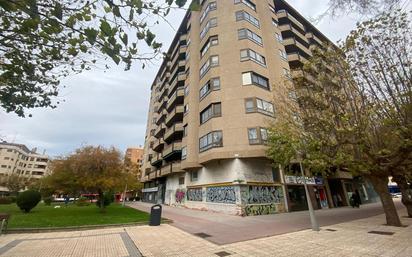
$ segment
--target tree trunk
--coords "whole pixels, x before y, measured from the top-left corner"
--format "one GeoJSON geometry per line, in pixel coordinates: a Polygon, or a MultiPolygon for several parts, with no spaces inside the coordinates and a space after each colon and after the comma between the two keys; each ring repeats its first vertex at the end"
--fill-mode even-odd
{"type": "Polygon", "coordinates": [[[104,202],[104,194],[102,190],[100,189],[98,189],[99,199],[99,207],[101,212],[104,212],[105,211],[104,207],[105,209],[104,202]]]}
{"type": "Polygon", "coordinates": [[[400,227],[402,225],[391,195],[389,192],[388,187],[388,178],[386,177],[372,176],[367,176],[381,200],[382,205],[385,213],[387,225],[400,227]]]}
{"type": "Polygon", "coordinates": [[[394,176],[393,178],[399,187],[401,191],[402,197],[402,202],[405,206],[409,217],[412,218],[412,191],[409,187],[408,183],[405,177],[406,176],[394,176]]]}

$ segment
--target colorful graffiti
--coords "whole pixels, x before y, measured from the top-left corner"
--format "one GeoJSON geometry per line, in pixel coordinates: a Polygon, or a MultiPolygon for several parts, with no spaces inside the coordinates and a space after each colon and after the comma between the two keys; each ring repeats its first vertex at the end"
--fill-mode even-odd
{"type": "Polygon", "coordinates": [[[245,214],[248,216],[265,215],[277,213],[277,209],[275,204],[269,204],[267,205],[247,205],[245,208],[245,214]]]}
{"type": "Polygon", "coordinates": [[[235,188],[232,186],[224,186],[222,187],[208,187],[206,190],[206,200],[207,202],[220,203],[235,204],[236,202],[236,197],[235,188]]]}
{"type": "Polygon", "coordinates": [[[182,203],[184,201],[185,195],[185,191],[180,189],[178,189],[177,188],[175,196],[176,202],[177,203],[182,203]]]}
{"type": "Polygon", "coordinates": [[[283,191],[282,187],[278,186],[249,186],[248,190],[243,190],[242,193],[242,199],[244,203],[251,204],[277,203],[281,203],[283,199],[283,191]]]}
{"type": "Polygon", "coordinates": [[[203,199],[203,192],[202,188],[189,188],[187,191],[187,200],[190,201],[202,201],[203,199]]]}

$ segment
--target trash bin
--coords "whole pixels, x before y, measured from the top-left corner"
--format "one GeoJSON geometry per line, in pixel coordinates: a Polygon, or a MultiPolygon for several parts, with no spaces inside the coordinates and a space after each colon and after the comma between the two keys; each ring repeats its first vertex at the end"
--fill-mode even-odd
{"type": "Polygon", "coordinates": [[[162,206],[159,204],[158,204],[151,207],[150,220],[149,225],[152,226],[159,226],[161,222],[161,218],[162,206]]]}

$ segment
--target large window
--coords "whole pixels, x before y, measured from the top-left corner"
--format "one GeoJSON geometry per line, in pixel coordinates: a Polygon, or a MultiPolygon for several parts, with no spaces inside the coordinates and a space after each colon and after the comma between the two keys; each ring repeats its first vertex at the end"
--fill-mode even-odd
{"type": "Polygon", "coordinates": [[[181,154],[181,159],[184,160],[186,159],[187,155],[187,147],[185,146],[186,147],[182,147],[181,154]]]}
{"type": "Polygon", "coordinates": [[[221,147],[223,146],[223,138],[222,131],[213,131],[204,136],[199,139],[199,151],[202,152],[203,152],[212,148],[221,147]]]}
{"type": "Polygon", "coordinates": [[[200,19],[200,24],[202,23],[207,16],[209,12],[217,9],[217,3],[215,2],[210,2],[207,6],[205,10],[202,13],[200,19]]]}
{"type": "Polygon", "coordinates": [[[242,74],[242,81],[243,85],[256,85],[260,87],[264,88],[268,90],[270,89],[269,86],[269,80],[265,77],[253,72],[246,72],[242,74]]]}
{"type": "Polygon", "coordinates": [[[286,78],[291,79],[292,79],[292,77],[289,69],[283,68],[283,73],[286,78]]]}
{"type": "Polygon", "coordinates": [[[252,41],[261,46],[263,46],[263,42],[261,37],[255,33],[248,29],[243,28],[238,30],[238,38],[239,40],[248,39],[252,41]]]}
{"type": "Polygon", "coordinates": [[[220,117],[221,115],[221,103],[214,103],[210,105],[204,110],[200,113],[200,123],[202,124],[206,122],[210,119],[216,117],[220,117]]]}
{"type": "Polygon", "coordinates": [[[200,52],[202,58],[207,52],[211,46],[214,46],[218,44],[218,37],[216,34],[215,36],[211,36],[203,46],[200,52]]]}
{"type": "Polygon", "coordinates": [[[278,42],[283,42],[283,38],[281,34],[277,33],[275,33],[275,37],[278,42]]]}
{"type": "Polygon", "coordinates": [[[265,57],[254,51],[250,49],[244,49],[240,51],[240,60],[242,61],[246,61],[251,60],[261,65],[266,67],[266,61],[265,57]]]}
{"type": "Polygon", "coordinates": [[[220,90],[220,79],[218,76],[217,78],[213,78],[208,81],[200,90],[199,95],[200,100],[201,100],[205,97],[212,91],[216,90],[220,90]]]}
{"type": "Polygon", "coordinates": [[[203,65],[200,70],[200,78],[201,78],[209,71],[211,67],[214,67],[219,65],[219,56],[211,56],[203,65]]]}
{"type": "Polygon", "coordinates": [[[287,58],[287,54],[284,50],[280,50],[279,48],[279,54],[282,59],[286,61],[289,60],[287,58]]]}
{"type": "Polygon", "coordinates": [[[274,116],[274,108],[273,104],[264,100],[257,98],[247,98],[246,100],[245,98],[245,103],[246,113],[252,113],[257,112],[265,114],[265,115],[274,116]]]}
{"type": "Polygon", "coordinates": [[[206,35],[210,29],[217,26],[217,18],[213,18],[211,19],[207,22],[205,26],[202,30],[200,34],[200,39],[202,40],[206,35]]]}
{"type": "Polygon", "coordinates": [[[258,28],[260,28],[260,24],[259,20],[248,13],[249,12],[243,11],[237,11],[235,15],[236,15],[236,21],[240,21],[245,20],[247,21],[258,28]]]}
{"type": "Polygon", "coordinates": [[[252,1],[248,0],[234,0],[234,3],[237,4],[242,3],[244,4],[253,10],[256,11],[256,6],[252,1]]]}
{"type": "Polygon", "coordinates": [[[248,134],[249,144],[253,145],[260,144],[266,144],[267,142],[268,136],[268,132],[266,128],[262,128],[258,127],[259,128],[249,128],[248,130],[248,134]]]}

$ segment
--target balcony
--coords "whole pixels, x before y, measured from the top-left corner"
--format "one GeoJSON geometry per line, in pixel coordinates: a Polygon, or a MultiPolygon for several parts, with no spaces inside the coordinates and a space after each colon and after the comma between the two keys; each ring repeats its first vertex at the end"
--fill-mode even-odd
{"type": "Polygon", "coordinates": [[[174,94],[170,96],[169,101],[168,99],[166,107],[167,111],[171,111],[177,104],[183,104],[184,96],[184,88],[180,87],[182,88],[178,88],[174,94]]]}
{"type": "Polygon", "coordinates": [[[162,161],[162,154],[156,154],[152,157],[151,164],[153,166],[154,166],[158,167],[160,163],[161,165],[162,161]]]}
{"type": "Polygon", "coordinates": [[[164,108],[159,115],[159,116],[156,121],[156,125],[158,125],[158,126],[165,121],[165,119],[167,115],[167,112],[164,108]]]}
{"type": "Polygon", "coordinates": [[[306,34],[306,37],[309,39],[311,39],[315,42],[321,46],[323,45],[323,42],[316,36],[311,32],[310,32],[306,34]]]}
{"type": "Polygon", "coordinates": [[[278,19],[285,18],[292,22],[297,26],[304,31],[305,31],[305,29],[304,25],[300,22],[293,16],[288,12],[285,10],[279,10],[277,13],[277,15],[278,19]]]}
{"type": "Polygon", "coordinates": [[[296,29],[290,24],[284,24],[279,26],[279,30],[282,32],[282,36],[285,38],[294,37],[292,36],[297,36],[305,42],[309,44],[309,42],[305,35],[304,35],[299,31],[296,29]]]}
{"type": "Polygon", "coordinates": [[[169,143],[170,142],[177,140],[181,140],[181,139],[183,136],[183,125],[182,123],[178,123],[174,125],[166,130],[164,137],[165,142],[169,143]]]}
{"type": "Polygon", "coordinates": [[[159,175],[159,177],[161,177],[174,173],[180,173],[185,171],[181,169],[181,165],[180,162],[171,162],[173,163],[169,163],[163,166],[162,165],[161,171],[159,175]]]}
{"type": "Polygon", "coordinates": [[[163,151],[163,159],[166,161],[170,159],[173,159],[174,156],[179,155],[181,154],[181,150],[182,146],[181,142],[176,142],[169,145],[167,145],[163,151]]]}
{"type": "Polygon", "coordinates": [[[183,105],[178,105],[169,113],[166,119],[166,124],[168,127],[172,126],[172,124],[176,122],[184,120],[183,119],[183,115],[184,109],[183,105]]]}
{"type": "Polygon", "coordinates": [[[156,140],[153,146],[153,150],[157,152],[161,152],[162,151],[164,147],[164,143],[165,143],[163,139],[161,138],[157,140],[156,140]]]}
{"type": "Polygon", "coordinates": [[[162,100],[159,106],[158,114],[159,113],[161,113],[164,109],[165,108],[167,103],[168,97],[164,97],[163,99],[162,97],[162,100]]]}
{"type": "Polygon", "coordinates": [[[290,49],[294,49],[291,51],[295,51],[299,50],[311,56],[312,54],[310,50],[309,49],[294,38],[287,38],[283,40],[283,44],[288,52],[290,49]]]}
{"type": "Polygon", "coordinates": [[[154,136],[159,139],[159,138],[163,136],[166,128],[164,125],[165,124],[161,124],[156,130],[154,136]]]}
{"type": "Polygon", "coordinates": [[[309,61],[304,57],[298,53],[288,53],[288,61],[291,62],[300,62],[302,64],[305,62],[309,61]]]}

